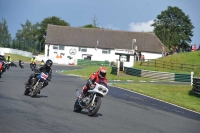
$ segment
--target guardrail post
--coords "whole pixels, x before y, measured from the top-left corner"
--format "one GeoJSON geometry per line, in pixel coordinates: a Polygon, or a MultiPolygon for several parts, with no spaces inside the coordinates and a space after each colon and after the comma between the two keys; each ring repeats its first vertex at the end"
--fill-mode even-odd
{"type": "Polygon", "coordinates": [[[192,87],[193,83],[194,72],[191,72],[191,85],[192,87]]]}

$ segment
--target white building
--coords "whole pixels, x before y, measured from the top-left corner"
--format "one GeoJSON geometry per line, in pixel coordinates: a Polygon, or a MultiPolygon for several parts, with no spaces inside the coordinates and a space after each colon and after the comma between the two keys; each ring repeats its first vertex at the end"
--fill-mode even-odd
{"type": "Polygon", "coordinates": [[[119,31],[112,30],[83,28],[78,28],[66,26],[48,25],[47,29],[47,33],[45,47],[45,57],[52,59],[56,63],[65,64],[69,64],[74,63],[76,64],[78,59],[87,59],[97,61],[110,61],[108,62],[117,61],[123,61],[125,66],[132,67],[134,63],[134,51],[138,52],[141,51],[141,54],[145,56],[146,59],[154,59],[162,57],[162,50],[166,51],[164,46],[154,33],[137,32],[119,31]],[[69,59],[70,56],[73,59],[69,59]]]}

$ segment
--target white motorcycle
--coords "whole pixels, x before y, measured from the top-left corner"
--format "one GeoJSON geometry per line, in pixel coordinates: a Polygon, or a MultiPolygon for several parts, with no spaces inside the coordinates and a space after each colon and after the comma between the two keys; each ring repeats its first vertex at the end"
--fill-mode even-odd
{"type": "Polygon", "coordinates": [[[106,95],[107,95],[108,91],[107,84],[103,83],[105,84],[99,84],[95,82],[95,88],[93,89],[89,89],[85,97],[84,95],[81,99],[79,98],[78,98],[80,94],[78,90],[76,90],[76,93],[77,99],[74,105],[74,112],[81,112],[83,108],[88,110],[88,116],[94,116],[98,111],[101,105],[102,101],[102,97],[106,95]]]}

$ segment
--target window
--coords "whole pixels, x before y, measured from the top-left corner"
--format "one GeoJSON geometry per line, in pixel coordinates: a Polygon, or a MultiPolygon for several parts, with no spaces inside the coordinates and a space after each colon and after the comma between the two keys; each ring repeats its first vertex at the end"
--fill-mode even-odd
{"type": "Polygon", "coordinates": [[[59,45],[59,50],[64,50],[64,46],[63,45],[59,45]]]}
{"type": "Polygon", "coordinates": [[[104,54],[110,54],[110,50],[108,49],[103,49],[102,52],[104,54]]]}
{"type": "Polygon", "coordinates": [[[130,62],[130,55],[121,55],[120,57],[120,61],[129,62],[130,62]]]}
{"type": "Polygon", "coordinates": [[[56,50],[64,50],[64,46],[62,45],[53,45],[53,49],[56,50]]]}
{"type": "Polygon", "coordinates": [[[79,47],[79,51],[82,52],[87,52],[87,48],[79,47]]]}
{"type": "Polygon", "coordinates": [[[53,49],[58,50],[58,45],[53,45],[53,49]]]}

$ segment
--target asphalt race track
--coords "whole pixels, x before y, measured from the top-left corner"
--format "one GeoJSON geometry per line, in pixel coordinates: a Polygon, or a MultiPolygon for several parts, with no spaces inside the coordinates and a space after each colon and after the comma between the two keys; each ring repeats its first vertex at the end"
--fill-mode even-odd
{"type": "Polygon", "coordinates": [[[85,109],[80,113],[73,112],[74,101],[76,100],[75,91],[77,89],[81,90],[86,81],[76,76],[66,76],[56,72],[56,70],[65,70],[74,69],[78,68],[74,66],[54,65],[53,68],[53,77],[51,83],[40,92],[42,93],[35,98],[31,98],[30,96],[24,96],[24,82],[27,81],[28,77],[32,72],[29,67],[29,64],[25,64],[25,70],[18,67],[12,67],[3,74],[0,80],[0,133],[200,133],[200,114],[177,107],[145,96],[121,89],[110,86],[108,95],[104,97],[100,110],[95,117],[89,117],[85,109]]]}

